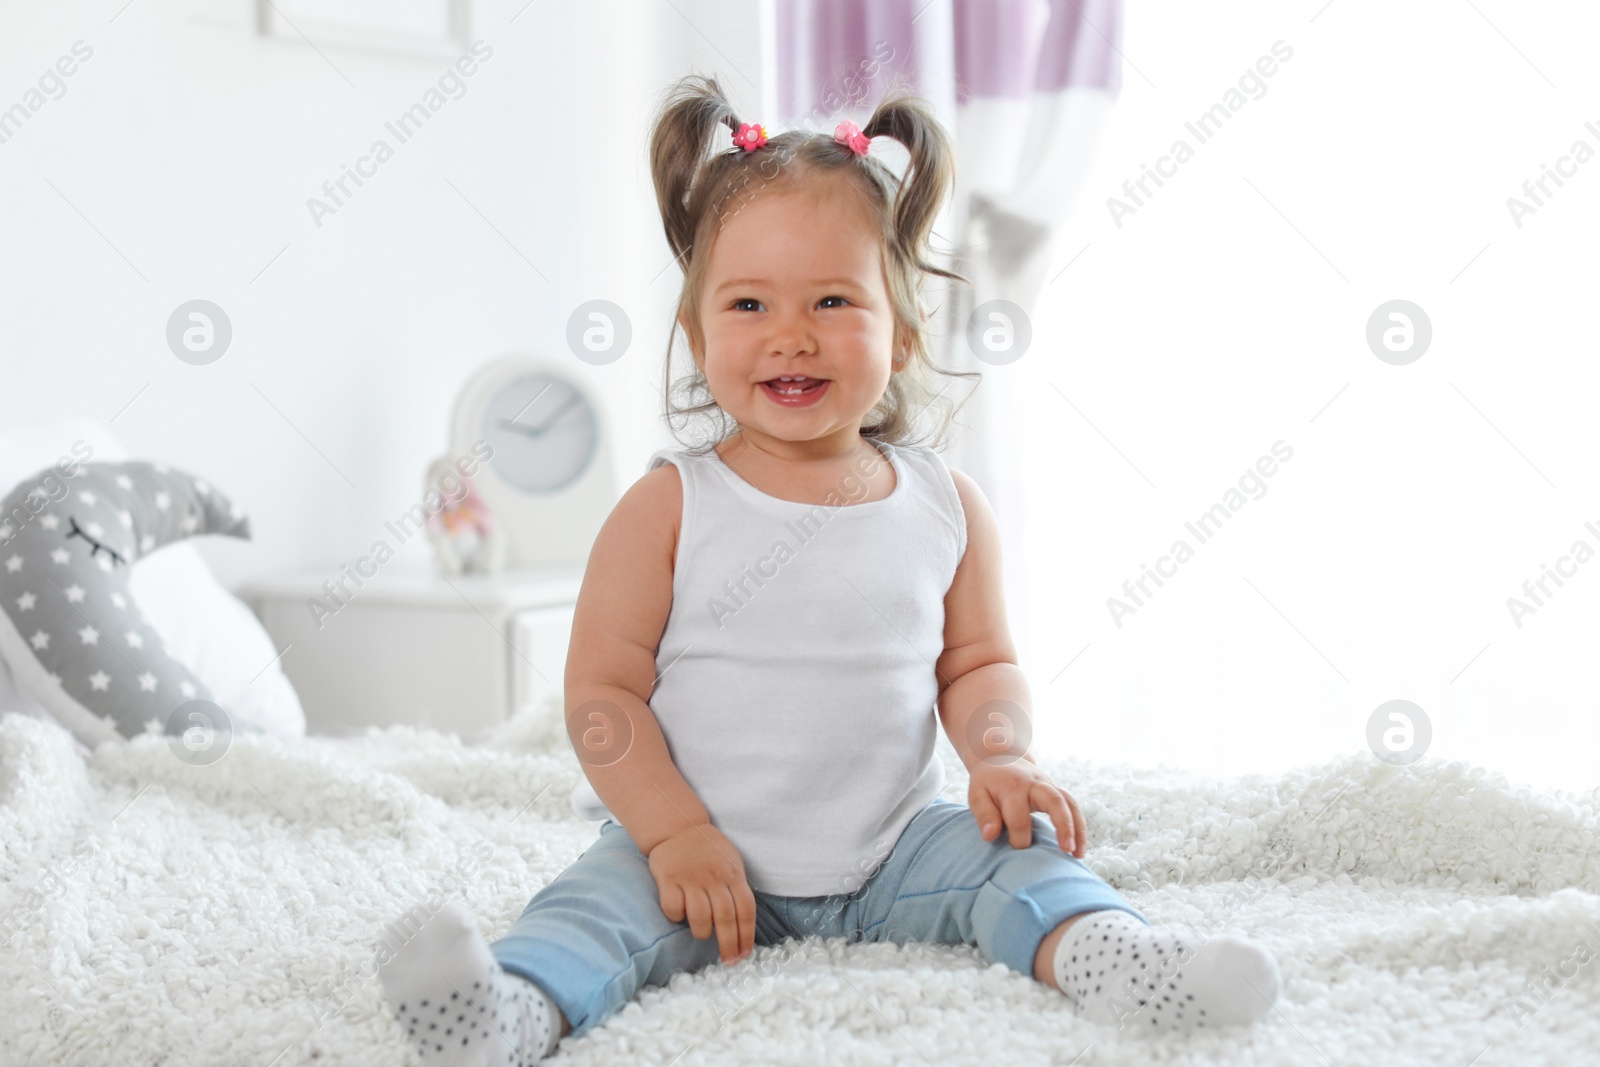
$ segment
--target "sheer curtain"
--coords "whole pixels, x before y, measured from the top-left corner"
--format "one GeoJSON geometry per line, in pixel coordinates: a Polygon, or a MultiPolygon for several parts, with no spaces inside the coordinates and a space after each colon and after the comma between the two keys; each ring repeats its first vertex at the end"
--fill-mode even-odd
{"type": "MultiPolygon", "coordinates": [[[[974,286],[928,286],[929,303],[938,307],[930,344],[936,363],[983,374],[982,383],[962,410],[945,459],[980,483],[995,510],[1001,530],[1008,606],[1014,632],[1029,618],[1024,448],[1012,414],[1019,409],[1018,362],[1060,359],[1060,344],[1032,329],[1031,315],[1060,252],[1056,238],[1075,203],[1107,115],[1121,89],[1122,0],[776,0],[772,15],[772,63],[778,122],[829,130],[843,117],[863,122],[892,80],[903,76],[939,110],[956,139],[957,191],[936,229],[935,245],[974,286]],[[982,311],[974,325],[980,350],[968,343],[974,309],[982,311]]],[[[971,388],[959,380],[950,389],[957,398],[971,388]]]]}

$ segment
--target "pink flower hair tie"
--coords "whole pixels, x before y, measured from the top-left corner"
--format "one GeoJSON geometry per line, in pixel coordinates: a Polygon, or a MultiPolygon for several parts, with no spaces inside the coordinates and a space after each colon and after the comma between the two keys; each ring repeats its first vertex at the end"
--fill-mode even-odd
{"type": "Polygon", "coordinates": [[[737,131],[733,133],[732,137],[734,145],[748,152],[767,145],[767,132],[764,127],[758,124],[741,123],[737,131]]]}
{"type": "Polygon", "coordinates": [[[844,120],[838,124],[834,132],[834,140],[848,147],[856,156],[863,157],[867,155],[870,145],[870,138],[863,134],[857,124],[849,120],[844,120]]]}

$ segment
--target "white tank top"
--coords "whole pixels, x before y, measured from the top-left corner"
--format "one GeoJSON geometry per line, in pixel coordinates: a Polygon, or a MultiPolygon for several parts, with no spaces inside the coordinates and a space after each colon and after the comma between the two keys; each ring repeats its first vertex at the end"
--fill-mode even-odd
{"type": "MultiPolygon", "coordinates": [[[[934,747],[938,729],[935,663],[944,650],[944,601],[967,543],[965,518],[953,479],[933,448],[874,442],[892,464],[897,484],[884,499],[854,505],[867,484],[853,472],[841,479],[825,505],[785,501],[754,488],[717,456],[663,448],[650,456],[646,470],[670,461],[680,469],[683,503],[670,613],[657,648],[655,688],[649,701],[675,764],[707,808],[711,820],[741,852],[752,888],[779,896],[816,896],[855,892],[882,863],[911,819],[940,793],[946,779],[934,747]]],[[[584,777],[570,795],[573,811],[585,820],[615,818],[584,777]]],[[[879,461],[863,455],[854,471],[877,472],[879,461]]]]}

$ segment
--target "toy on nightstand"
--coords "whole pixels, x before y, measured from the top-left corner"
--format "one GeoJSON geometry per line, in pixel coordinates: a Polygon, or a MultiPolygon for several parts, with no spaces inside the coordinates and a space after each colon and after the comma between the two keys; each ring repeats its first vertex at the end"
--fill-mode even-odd
{"type": "Polygon", "coordinates": [[[427,532],[446,574],[494,574],[502,570],[505,557],[505,537],[494,515],[482,499],[473,483],[448,456],[440,456],[429,465],[426,495],[438,494],[440,505],[436,510],[430,504],[427,532]]]}

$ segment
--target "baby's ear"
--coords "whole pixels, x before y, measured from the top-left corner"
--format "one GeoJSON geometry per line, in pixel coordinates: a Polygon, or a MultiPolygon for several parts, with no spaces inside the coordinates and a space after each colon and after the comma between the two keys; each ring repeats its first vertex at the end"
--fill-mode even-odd
{"type": "Polygon", "coordinates": [[[897,368],[905,366],[909,359],[911,345],[909,333],[901,327],[897,325],[895,332],[895,345],[894,366],[897,368]]]}

